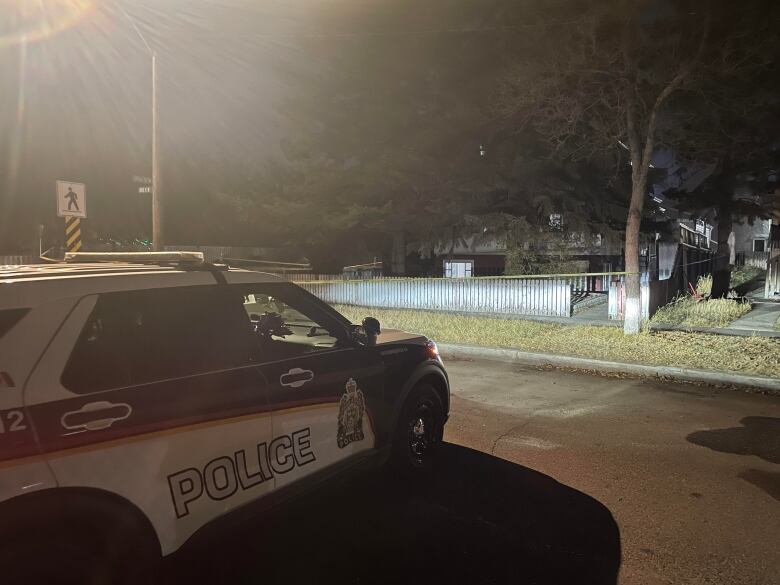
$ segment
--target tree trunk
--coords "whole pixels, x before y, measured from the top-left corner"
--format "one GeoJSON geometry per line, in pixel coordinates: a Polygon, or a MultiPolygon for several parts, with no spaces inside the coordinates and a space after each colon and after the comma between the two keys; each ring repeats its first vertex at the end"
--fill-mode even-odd
{"type": "Polygon", "coordinates": [[[650,117],[647,134],[642,145],[636,122],[636,107],[632,94],[627,111],[627,121],[630,157],[632,169],[631,184],[632,188],[626,227],[624,251],[626,276],[625,285],[624,334],[638,334],[641,329],[641,290],[639,256],[639,242],[642,212],[646,196],[647,174],[653,148],[653,137],[657,104],[650,117]]]}
{"type": "Polygon", "coordinates": [[[632,190],[625,235],[625,271],[628,273],[626,277],[626,293],[624,323],[624,334],[638,334],[641,329],[641,293],[639,255],[639,242],[642,208],[644,203],[646,178],[635,176],[632,190]]]}
{"type": "MultiPolygon", "coordinates": [[[[638,121],[637,91],[638,81],[627,91],[626,114],[628,145],[632,168],[632,191],[625,237],[626,292],[624,334],[638,334],[641,329],[641,284],[639,270],[639,241],[641,217],[646,196],[647,175],[654,148],[654,139],[658,113],[669,97],[679,88],[689,75],[702,52],[708,36],[710,21],[710,14],[705,12],[705,23],[698,49],[693,58],[683,64],[677,73],[659,93],[649,111],[649,116],[643,138],[638,121]]],[[[624,49],[624,58],[628,70],[638,71],[638,65],[632,61],[628,51],[624,49]]],[[[628,46],[630,39],[627,27],[624,39],[628,46]]]]}
{"type": "Polygon", "coordinates": [[[391,274],[398,276],[404,276],[406,273],[406,235],[404,230],[401,229],[393,233],[392,240],[391,269],[391,274]]]}
{"type": "Polygon", "coordinates": [[[711,298],[721,298],[727,296],[729,289],[731,272],[729,263],[730,261],[730,253],[729,236],[732,230],[732,219],[730,214],[719,214],[718,231],[717,253],[715,257],[713,269],[713,278],[711,294],[711,298]]]}

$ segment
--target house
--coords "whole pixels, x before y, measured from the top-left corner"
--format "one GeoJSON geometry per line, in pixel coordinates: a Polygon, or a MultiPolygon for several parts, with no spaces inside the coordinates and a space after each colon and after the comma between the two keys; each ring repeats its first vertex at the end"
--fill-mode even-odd
{"type": "Polygon", "coordinates": [[[384,273],[384,265],[382,261],[379,261],[375,258],[373,262],[348,266],[344,266],[342,270],[342,275],[349,279],[368,279],[382,277],[384,273]]]}
{"type": "Polygon", "coordinates": [[[764,296],[767,298],[776,299],[780,298],[780,187],[775,192],[774,210],[772,214],[768,245],[769,253],[769,257],[767,261],[767,270],[765,280],[765,292],[764,296]]]}
{"type": "MultiPolygon", "coordinates": [[[[427,254],[421,254],[418,263],[426,268],[427,275],[448,277],[493,276],[505,274],[506,266],[507,247],[504,241],[499,238],[486,239],[470,236],[451,244],[438,246],[427,254]]],[[[587,236],[580,234],[562,233],[560,238],[543,237],[538,240],[526,242],[525,250],[541,264],[565,257],[566,264],[577,265],[569,271],[584,272],[608,272],[623,269],[622,241],[611,241],[599,235],[587,236]]]]}
{"type": "Polygon", "coordinates": [[[731,254],[730,263],[737,266],[752,265],[766,270],[769,253],[769,242],[772,223],[771,219],[762,220],[757,218],[751,225],[746,219],[733,224],[730,240],[731,254]]]}
{"type": "Polygon", "coordinates": [[[455,244],[448,247],[439,247],[434,250],[434,263],[435,269],[441,276],[451,278],[477,276],[494,276],[504,274],[506,250],[506,245],[498,239],[493,239],[486,241],[481,241],[475,236],[470,236],[455,244]]]}

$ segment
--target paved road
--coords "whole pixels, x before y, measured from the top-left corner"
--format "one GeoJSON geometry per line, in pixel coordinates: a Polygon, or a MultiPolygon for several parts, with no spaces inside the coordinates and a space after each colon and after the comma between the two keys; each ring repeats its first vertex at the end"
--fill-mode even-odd
{"type": "Polygon", "coordinates": [[[410,483],[390,474],[369,474],[349,483],[335,485],[238,531],[210,547],[208,554],[179,559],[168,581],[180,583],[270,584],[275,583],[404,584],[408,583],[577,585],[582,584],[780,584],[780,399],[701,387],[600,377],[487,362],[448,361],[454,393],[452,414],[438,466],[430,477],[410,483]]]}
{"type": "Polygon", "coordinates": [[[449,362],[455,399],[446,439],[527,467],[596,499],[612,514],[620,530],[620,583],[770,584],[780,580],[780,399],[704,387],[591,376],[487,362],[449,362]]]}

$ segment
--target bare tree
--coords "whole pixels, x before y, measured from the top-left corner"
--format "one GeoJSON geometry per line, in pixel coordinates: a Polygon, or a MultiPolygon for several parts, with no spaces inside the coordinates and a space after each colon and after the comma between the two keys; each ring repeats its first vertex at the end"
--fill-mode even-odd
{"type": "MultiPolygon", "coordinates": [[[[608,2],[545,4],[544,9],[550,25],[528,33],[522,59],[515,61],[503,80],[497,101],[499,111],[522,128],[529,124],[552,144],[560,156],[577,160],[613,152],[617,164],[626,164],[620,153],[626,149],[631,170],[631,189],[625,235],[625,268],[627,272],[627,295],[624,331],[628,334],[638,333],[641,327],[639,256],[641,219],[648,192],[648,174],[659,139],[659,122],[672,95],[695,82],[697,68],[707,47],[710,24],[710,13],[690,3],[629,2],[614,0],[608,2]]],[[[668,137],[661,137],[661,142],[674,142],[668,137]]],[[[667,126],[673,132],[681,129],[667,126]]]]}

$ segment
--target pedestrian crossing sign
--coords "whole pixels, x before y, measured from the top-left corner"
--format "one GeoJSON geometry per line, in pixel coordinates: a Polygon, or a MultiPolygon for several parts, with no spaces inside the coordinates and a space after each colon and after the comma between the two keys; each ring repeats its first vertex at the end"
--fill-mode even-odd
{"type": "Polygon", "coordinates": [[[56,181],[57,208],[57,217],[71,217],[86,218],[86,189],[84,184],[64,181],[56,181]]]}

